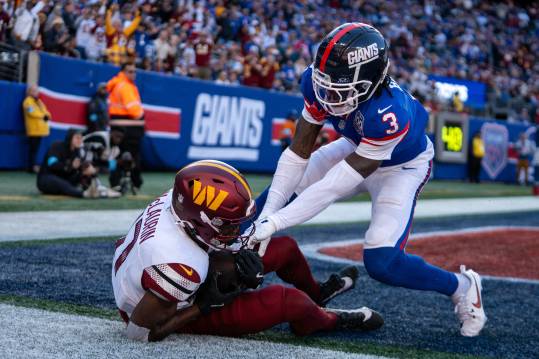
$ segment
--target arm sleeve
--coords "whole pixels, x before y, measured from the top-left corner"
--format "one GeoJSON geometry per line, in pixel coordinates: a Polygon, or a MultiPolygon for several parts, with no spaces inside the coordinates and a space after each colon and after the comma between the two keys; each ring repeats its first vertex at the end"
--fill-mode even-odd
{"type": "Polygon", "coordinates": [[[279,160],[276,171],[273,178],[266,202],[259,218],[263,218],[282,208],[287,202],[294,192],[302,178],[309,160],[299,156],[288,147],[282,154],[279,160]]]}
{"type": "Polygon", "coordinates": [[[135,18],[128,27],[124,29],[124,35],[127,37],[129,37],[135,32],[139,25],[141,20],[141,17],[139,13],[138,12],[135,18]]]}
{"type": "Polygon", "coordinates": [[[109,8],[106,13],[105,24],[106,34],[107,36],[111,36],[113,35],[115,30],[112,25],[112,12],[109,8]]]}
{"type": "Polygon", "coordinates": [[[353,192],[363,181],[364,177],[354,169],[344,160],[338,163],[319,181],[310,186],[304,191],[290,204],[269,217],[269,218],[276,226],[276,230],[282,230],[305,222],[321,212],[331,204],[337,200],[346,196],[353,192]]]}
{"type": "Polygon", "coordinates": [[[144,269],[142,277],[142,285],[145,290],[148,290],[160,298],[172,302],[178,302],[187,301],[198,289],[201,283],[200,277],[196,271],[188,265],[176,263],[169,263],[150,266],[144,269]]]}

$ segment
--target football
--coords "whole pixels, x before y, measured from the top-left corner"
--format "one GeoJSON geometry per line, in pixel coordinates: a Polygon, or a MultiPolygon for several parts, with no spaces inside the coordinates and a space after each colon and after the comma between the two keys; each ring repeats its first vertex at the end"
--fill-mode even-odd
{"type": "Polygon", "coordinates": [[[233,253],[226,251],[213,251],[209,257],[209,261],[208,278],[215,273],[219,273],[218,280],[218,287],[222,293],[229,293],[239,288],[241,284],[236,270],[236,266],[233,253]]]}

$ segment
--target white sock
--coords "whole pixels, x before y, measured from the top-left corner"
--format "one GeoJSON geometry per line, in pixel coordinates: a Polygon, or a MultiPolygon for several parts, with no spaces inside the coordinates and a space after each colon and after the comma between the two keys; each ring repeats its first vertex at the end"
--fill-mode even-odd
{"type": "Polygon", "coordinates": [[[451,297],[452,297],[453,302],[456,303],[456,302],[460,296],[465,294],[471,286],[471,282],[468,277],[460,273],[455,273],[456,276],[458,280],[458,285],[456,290],[451,297]]]}

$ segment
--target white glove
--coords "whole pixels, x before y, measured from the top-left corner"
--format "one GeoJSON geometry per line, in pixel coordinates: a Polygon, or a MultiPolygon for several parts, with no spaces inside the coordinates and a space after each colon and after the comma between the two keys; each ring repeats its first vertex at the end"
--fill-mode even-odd
{"type": "Polygon", "coordinates": [[[256,244],[260,244],[258,252],[260,256],[264,255],[272,235],[276,230],[276,226],[272,220],[268,217],[261,220],[257,220],[254,225],[256,230],[249,240],[248,244],[248,248],[253,248],[256,244]]]}

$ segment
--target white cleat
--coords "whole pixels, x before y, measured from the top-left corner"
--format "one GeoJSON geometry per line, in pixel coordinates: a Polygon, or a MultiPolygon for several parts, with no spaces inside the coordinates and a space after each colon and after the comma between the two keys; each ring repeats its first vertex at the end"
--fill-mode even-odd
{"type": "Polygon", "coordinates": [[[462,265],[460,267],[461,274],[467,277],[470,281],[470,287],[466,293],[458,297],[456,301],[455,311],[461,323],[461,335],[468,337],[473,337],[478,335],[483,328],[487,320],[484,310],[481,292],[482,290],[481,279],[479,275],[472,270],[466,270],[466,266],[462,265]]]}

